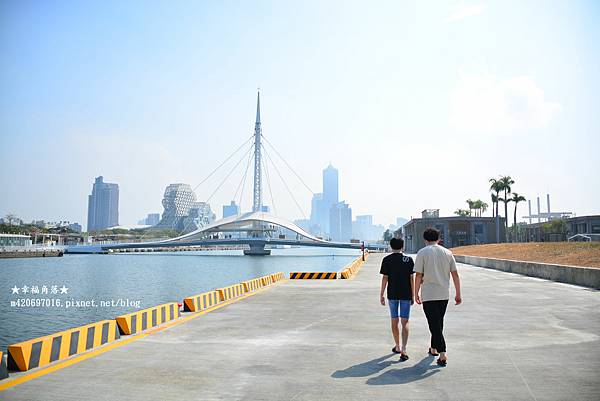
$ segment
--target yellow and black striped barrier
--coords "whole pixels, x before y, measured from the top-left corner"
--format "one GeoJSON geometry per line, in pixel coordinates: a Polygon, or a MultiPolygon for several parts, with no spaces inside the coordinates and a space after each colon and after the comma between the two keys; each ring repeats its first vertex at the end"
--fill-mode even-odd
{"type": "Polygon", "coordinates": [[[219,297],[219,293],[215,290],[203,293],[184,298],[184,311],[189,312],[198,312],[216,305],[220,302],[219,297]]]}
{"type": "Polygon", "coordinates": [[[281,272],[277,272],[279,273],[275,273],[271,274],[271,277],[274,283],[275,282],[280,281],[284,279],[284,274],[281,272]]]}
{"type": "Polygon", "coordinates": [[[128,314],[122,315],[116,318],[120,333],[123,335],[127,335],[134,334],[147,329],[177,318],[180,317],[179,307],[176,301],[145,309],[128,314]]]}
{"type": "Polygon", "coordinates": [[[217,289],[220,297],[220,301],[226,301],[231,299],[236,298],[242,295],[246,292],[242,284],[235,284],[233,285],[217,289]]]}
{"type": "Polygon", "coordinates": [[[244,289],[245,292],[252,292],[257,290],[263,287],[263,283],[260,277],[255,279],[249,280],[242,282],[244,289]]]}
{"type": "Polygon", "coordinates": [[[290,275],[290,279],[336,279],[337,277],[337,273],[333,272],[291,272],[290,275]]]}
{"type": "Polygon", "coordinates": [[[260,277],[260,278],[262,282],[263,286],[267,286],[273,284],[273,280],[271,276],[272,275],[266,275],[268,276],[264,276],[260,277]]]}
{"type": "MultiPolygon", "coordinates": [[[[342,279],[348,279],[355,275],[363,264],[362,255],[353,261],[342,270],[340,275],[342,279]]],[[[367,254],[366,252],[365,255],[365,259],[366,261],[367,254]]]]}
{"type": "Polygon", "coordinates": [[[7,365],[5,360],[4,355],[2,351],[0,351],[0,380],[3,379],[8,378],[8,372],[7,365]]]}
{"type": "Polygon", "coordinates": [[[104,320],[95,323],[67,330],[50,335],[29,340],[8,346],[8,369],[13,370],[24,371],[50,364],[52,362],[65,359],[75,354],[78,354],[120,338],[116,325],[115,320],[104,320]]]}

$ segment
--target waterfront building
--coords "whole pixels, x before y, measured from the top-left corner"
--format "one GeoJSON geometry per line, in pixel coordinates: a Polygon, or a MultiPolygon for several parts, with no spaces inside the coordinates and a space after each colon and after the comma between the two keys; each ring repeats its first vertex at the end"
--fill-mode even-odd
{"type": "Polygon", "coordinates": [[[147,216],[145,224],[147,225],[154,226],[158,224],[160,220],[160,214],[158,213],[149,213],[147,216]]]}
{"type": "Polygon", "coordinates": [[[440,231],[440,244],[448,248],[460,246],[491,243],[501,242],[505,242],[505,233],[504,218],[499,218],[500,228],[500,236],[499,241],[496,237],[496,219],[493,217],[480,217],[462,216],[440,217],[438,209],[429,209],[422,211],[422,218],[413,218],[403,226],[402,232],[405,242],[405,249],[407,253],[415,253],[426,245],[423,238],[423,233],[426,228],[433,227],[440,231]]]}
{"type": "Polygon", "coordinates": [[[100,176],[95,179],[93,186],[92,193],[88,198],[88,212],[87,231],[98,231],[119,225],[118,220],[119,189],[118,184],[102,182],[104,177],[100,176]]]}
{"type": "Polygon", "coordinates": [[[223,218],[225,218],[231,216],[236,216],[240,214],[240,206],[236,204],[234,200],[232,200],[230,204],[231,205],[224,205],[222,208],[223,214],[223,218]]]}
{"type": "Polygon", "coordinates": [[[332,241],[341,242],[349,242],[352,237],[352,210],[346,202],[342,201],[331,207],[329,217],[330,236],[332,241]]]}
{"type": "Polygon", "coordinates": [[[162,202],[164,209],[161,221],[154,227],[157,228],[164,229],[181,230],[183,227],[183,218],[189,215],[190,210],[196,201],[196,195],[188,184],[178,183],[167,185],[162,202]]]}
{"type": "Polygon", "coordinates": [[[31,237],[28,235],[10,234],[6,234],[0,233],[0,247],[17,246],[22,247],[31,246],[32,242],[31,237]]]}

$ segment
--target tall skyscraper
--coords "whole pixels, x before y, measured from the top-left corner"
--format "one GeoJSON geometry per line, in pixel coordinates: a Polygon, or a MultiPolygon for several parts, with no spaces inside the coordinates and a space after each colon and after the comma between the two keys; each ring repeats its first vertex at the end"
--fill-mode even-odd
{"type": "Polygon", "coordinates": [[[118,184],[102,182],[104,177],[100,176],[95,179],[93,186],[92,193],[88,198],[88,210],[87,231],[99,231],[111,227],[118,226],[118,215],[119,189],[118,184]]]}
{"type": "Polygon", "coordinates": [[[323,170],[323,199],[327,207],[327,211],[333,205],[337,204],[339,201],[339,185],[338,170],[334,168],[330,163],[328,167],[323,170]]]}

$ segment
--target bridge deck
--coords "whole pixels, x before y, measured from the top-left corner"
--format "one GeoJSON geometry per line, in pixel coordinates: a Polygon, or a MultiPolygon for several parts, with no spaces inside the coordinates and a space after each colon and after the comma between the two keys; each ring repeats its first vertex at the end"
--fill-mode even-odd
{"type": "Polygon", "coordinates": [[[432,357],[426,357],[428,334],[422,308],[414,307],[411,318],[412,330],[408,348],[411,360],[403,362],[389,352],[393,342],[389,333],[387,308],[378,305],[379,263],[382,255],[372,255],[355,280],[309,281],[287,281],[261,293],[195,319],[6,390],[0,396],[3,400],[113,400],[221,399],[274,400],[386,400],[390,399],[515,400],[596,400],[600,398],[600,359],[597,354],[600,344],[600,293],[593,290],[463,265],[459,266],[464,288],[464,305],[449,307],[446,323],[449,362],[447,368],[437,368],[432,357]]]}

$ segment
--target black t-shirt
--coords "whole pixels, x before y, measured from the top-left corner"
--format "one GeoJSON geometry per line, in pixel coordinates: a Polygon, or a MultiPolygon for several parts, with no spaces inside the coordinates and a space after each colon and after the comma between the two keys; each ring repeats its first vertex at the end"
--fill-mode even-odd
{"type": "Polygon", "coordinates": [[[412,300],[412,294],[410,280],[411,276],[414,272],[414,263],[411,257],[403,255],[402,253],[393,253],[383,258],[380,273],[388,276],[387,295],[387,299],[398,300],[412,300]]]}

